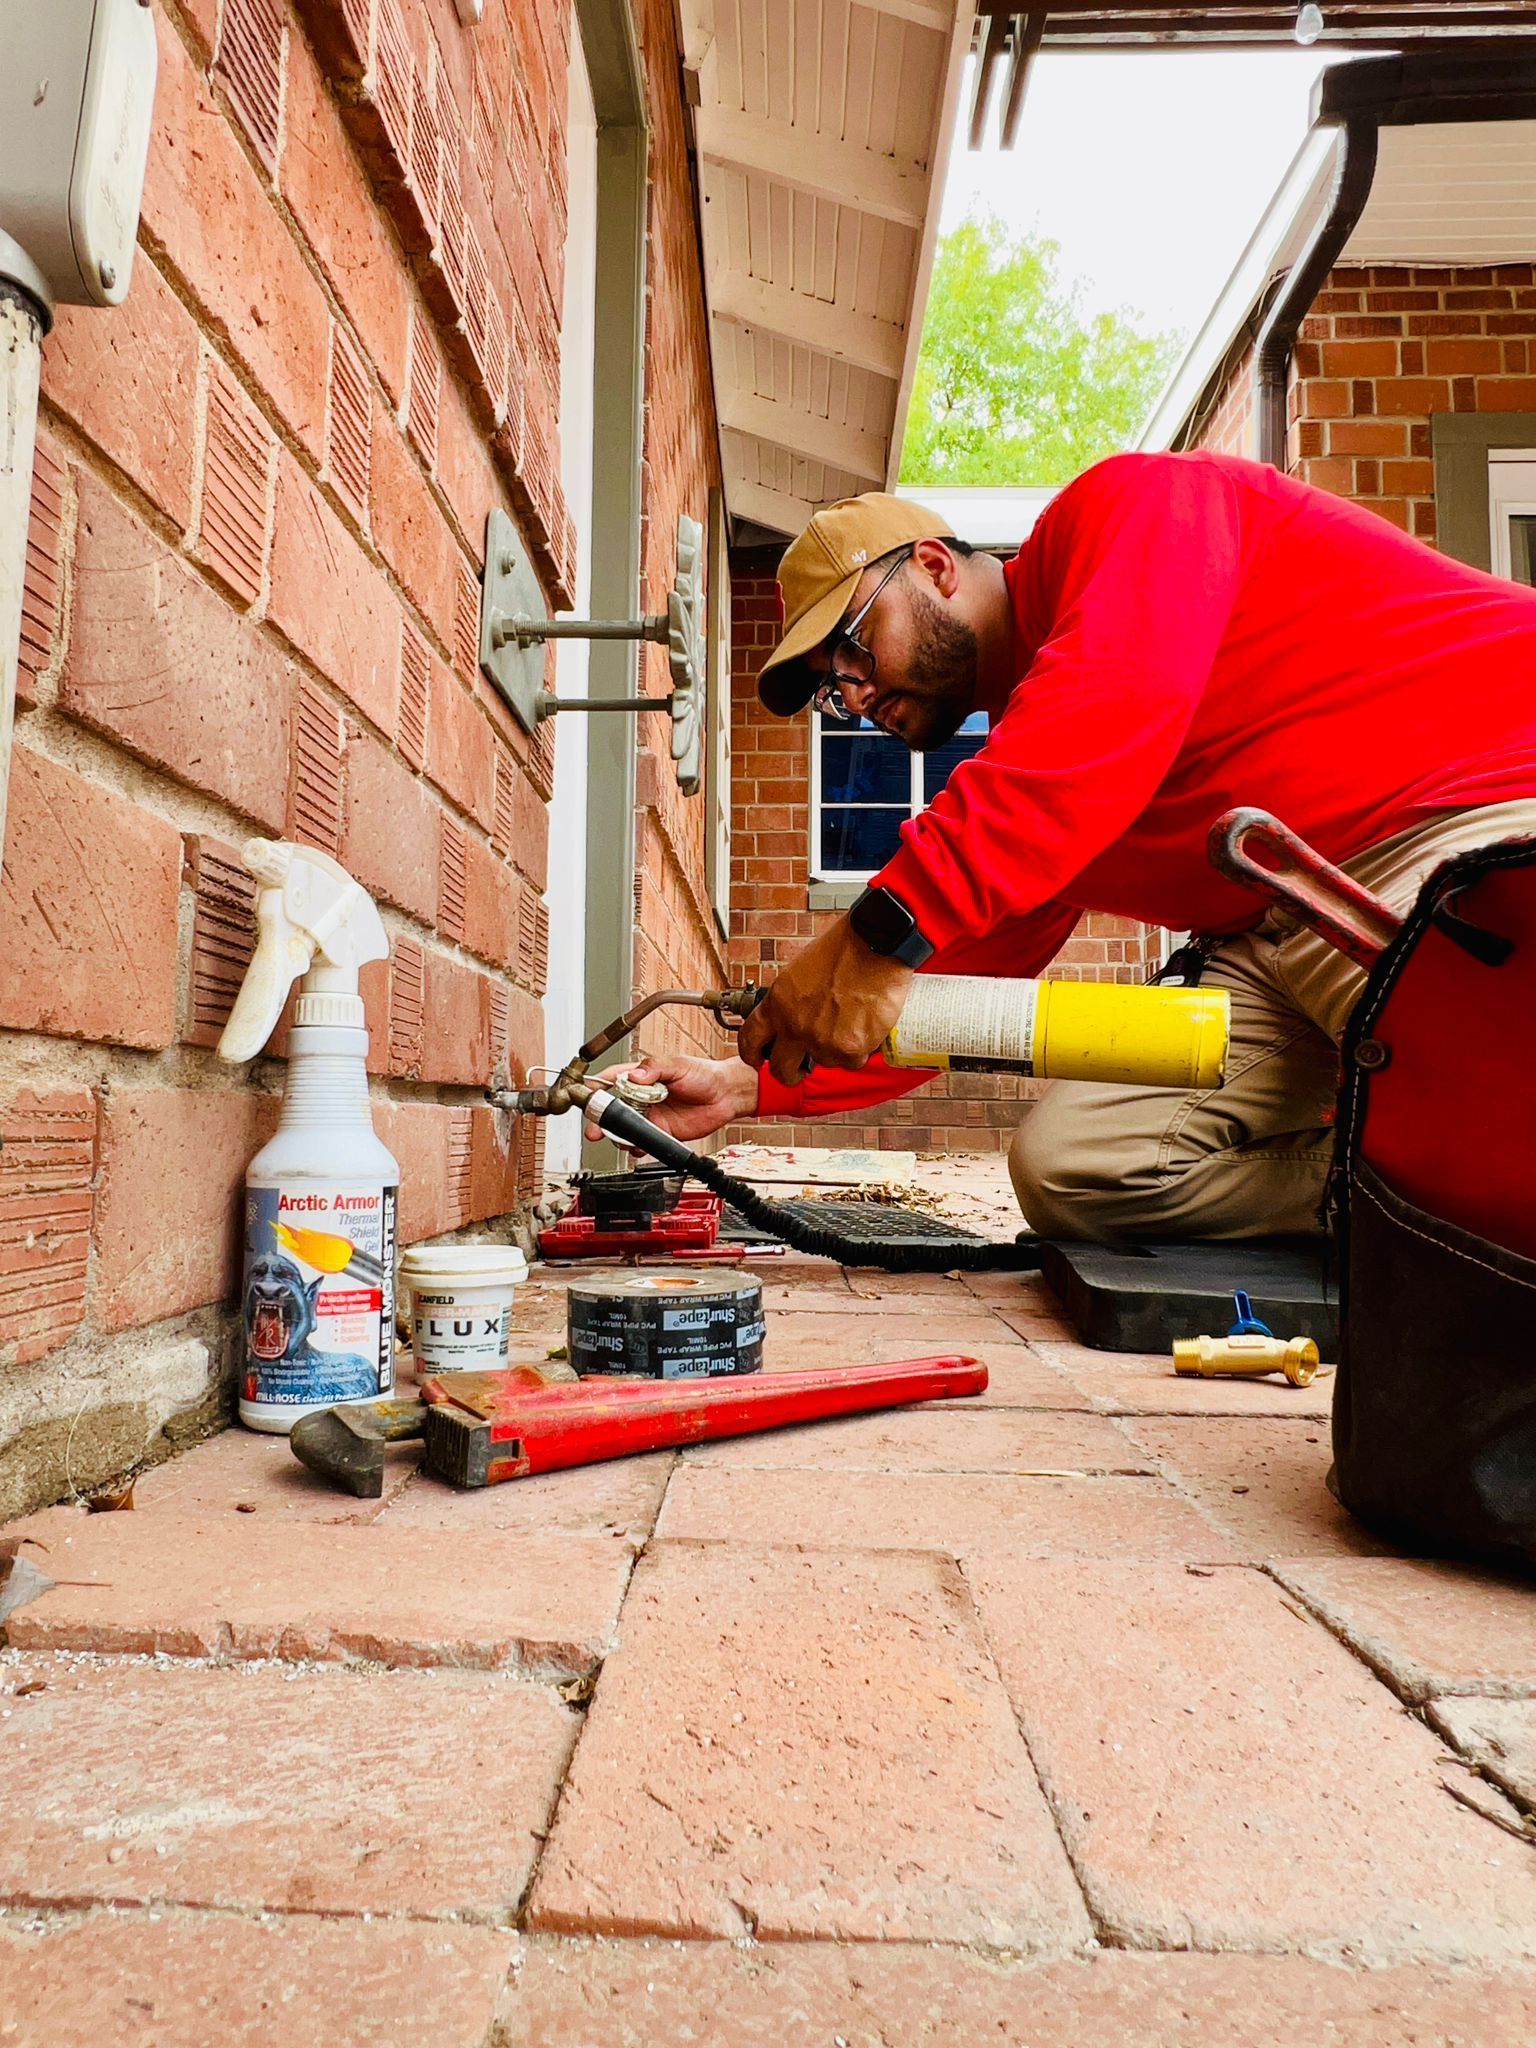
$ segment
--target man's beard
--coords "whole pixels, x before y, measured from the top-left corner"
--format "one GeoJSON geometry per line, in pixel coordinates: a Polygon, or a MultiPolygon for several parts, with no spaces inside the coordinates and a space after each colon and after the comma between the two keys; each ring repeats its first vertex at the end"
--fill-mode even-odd
{"type": "Polygon", "coordinates": [[[909,594],[913,639],[902,695],[903,728],[899,736],[912,753],[927,753],[953,738],[975,706],[978,683],[978,646],[975,632],[919,587],[911,587],[909,594]]]}

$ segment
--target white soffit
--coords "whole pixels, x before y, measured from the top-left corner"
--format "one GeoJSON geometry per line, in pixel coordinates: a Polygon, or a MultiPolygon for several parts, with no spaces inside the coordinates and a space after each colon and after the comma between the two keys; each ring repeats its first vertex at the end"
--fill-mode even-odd
{"type": "MultiPolygon", "coordinates": [[[[1377,166],[1368,203],[1339,260],[1341,265],[1453,267],[1536,261],[1536,121],[1490,121],[1384,127],[1379,133],[1377,166]]],[[[1204,391],[1271,284],[1297,260],[1328,202],[1340,131],[1331,127],[1312,130],[1209,315],[1170,378],[1136,445],[1149,450],[1171,446],[1204,391]]]]}
{"type": "Polygon", "coordinates": [[[923,504],[948,521],[955,534],[976,547],[997,551],[1015,552],[1032,530],[1043,510],[1058,493],[1058,486],[1020,487],[990,487],[898,486],[896,496],[923,504]]]}
{"type": "Polygon", "coordinates": [[[682,0],[681,15],[698,161],[706,289],[727,506],[735,519],[791,535],[822,502],[891,484],[899,458],[948,154],[974,18],[974,0],[682,0]]]}
{"type": "Polygon", "coordinates": [[[1344,263],[1442,266],[1529,263],[1536,255],[1536,121],[1491,121],[1383,128],[1379,137],[1377,170],[1369,201],[1341,259],[1344,263]]]}

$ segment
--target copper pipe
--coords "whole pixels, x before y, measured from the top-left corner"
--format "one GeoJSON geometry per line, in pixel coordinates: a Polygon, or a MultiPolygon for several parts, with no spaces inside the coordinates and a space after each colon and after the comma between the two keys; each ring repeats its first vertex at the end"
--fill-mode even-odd
{"type": "Polygon", "coordinates": [[[741,988],[710,991],[671,989],[656,992],[631,1008],[591,1037],[548,1085],[530,1089],[487,1091],[492,1106],[518,1114],[561,1114],[571,1108],[585,1106],[593,1090],[585,1075],[592,1062],[628,1036],[644,1019],[662,1007],[694,1007],[709,1010],[724,1030],[745,1018],[761,999],[765,991],[752,983],[741,988]]]}

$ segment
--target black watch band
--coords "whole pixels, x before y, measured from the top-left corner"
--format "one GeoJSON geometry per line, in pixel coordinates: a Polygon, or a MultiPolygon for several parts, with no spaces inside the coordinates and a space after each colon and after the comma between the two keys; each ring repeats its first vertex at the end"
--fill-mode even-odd
{"type": "Polygon", "coordinates": [[[882,886],[868,886],[857,898],[848,913],[850,927],[873,952],[914,969],[922,967],[936,949],[923,935],[912,913],[892,892],[882,886]]]}

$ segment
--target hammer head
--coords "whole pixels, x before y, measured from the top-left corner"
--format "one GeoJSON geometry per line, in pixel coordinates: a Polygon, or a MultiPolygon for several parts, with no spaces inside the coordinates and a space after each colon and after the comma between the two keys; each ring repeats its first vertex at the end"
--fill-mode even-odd
{"type": "Polygon", "coordinates": [[[344,1404],[300,1418],[289,1438],[292,1451],[304,1464],[335,1487],[363,1499],[382,1497],[386,1444],[422,1436],[426,1405],[417,1399],[344,1404]]]}
{"type": "Polygon", "coordinates": [[[536,1366],[520,1366],[493,1372],[435,1374],[422,1383],[424,1398],[387,1399],[341,1405],[305,1416],[296,1423],[288,1439],[295,1456],[332,1486],[361,1498],[381,1498],[383,1491],[386,1443],[420,1438],[426,1433],[428,1404],[445,1404],[476,1417],[493,1414],[509,1386],[541,1388],[551,1383],[576,1381],[574,1370],[564,1362],[551,1360],[536,1366]]]}

